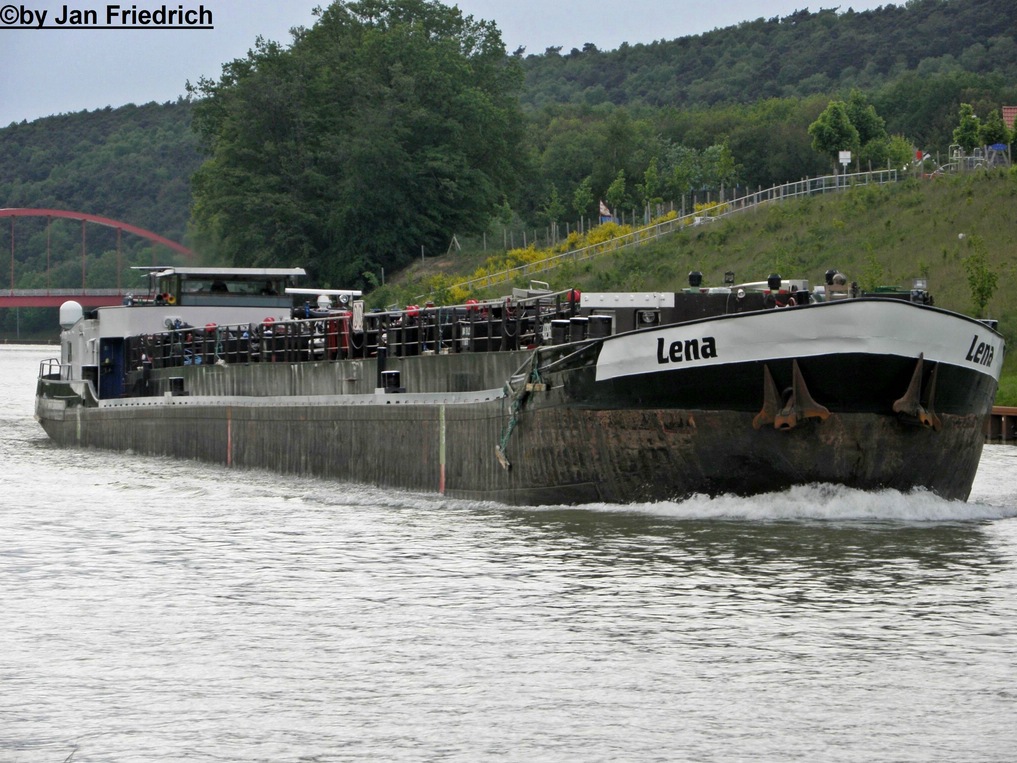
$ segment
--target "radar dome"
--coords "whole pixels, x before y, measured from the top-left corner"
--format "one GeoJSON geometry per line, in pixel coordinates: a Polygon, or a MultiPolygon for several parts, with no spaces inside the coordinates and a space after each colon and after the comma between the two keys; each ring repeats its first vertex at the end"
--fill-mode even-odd
{"type": "Polygon", "coordinates": [[[78,302],[72,300],[62,303],[59,309],[59,322],[61,327],[65,330],[69,329],[82,319],[83,315],[83,308],[78,302]]]}

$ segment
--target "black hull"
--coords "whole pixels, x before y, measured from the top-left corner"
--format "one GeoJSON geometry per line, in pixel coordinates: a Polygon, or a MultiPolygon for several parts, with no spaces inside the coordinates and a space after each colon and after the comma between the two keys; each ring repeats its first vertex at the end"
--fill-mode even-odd
{"type": "MultiPolygon", "coordinates": [[[[64,401],[40,397],[38,419],[56,443],[204,460],[240,468],[255,468],[512,504],[628,503],[679,499],[694,494],[756,494],[808,483],[834,483],[861,489],[927,489],[947,499],[967,499],[984,440],[983,424],[995,391],[995,382],[983,373],[942,367],[937,373],[937,430],[893,412],[893,403],[906,392],[916,360],[849,356],[802,359],[798,366],[814,397],[831,411],[825,420],[807,419],[786,430],[756,421],[764,400],[764,364],[779,387],[792,385],[793,361],[729,364],[722,371],[706,368],[595,381],[596,343],[572,354],[560,370],[546,371],[536,389],[509,397],[495,389],[470,401],[434,395],[376,394],[301,397],[195,396],[128,401],[103,407],[67,406],[64,401]]],[[[398,364],[405,378],[413,378],[425,364],[443,362],[454,368],[459,361],[416,358],[398,364]]],[[[254,369],[236,366],[214,372],[242,387],[254,369]]],[[[187,383],[198,386],[203,370],[194,369],[187,383]]]]}

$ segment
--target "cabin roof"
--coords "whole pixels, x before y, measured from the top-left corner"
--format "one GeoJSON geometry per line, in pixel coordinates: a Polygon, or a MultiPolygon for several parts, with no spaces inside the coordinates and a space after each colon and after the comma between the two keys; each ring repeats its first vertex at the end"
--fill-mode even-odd
{"type": "Polygon", "coordinates": [[[158,277],[163,277],[175,275],[211,278],[218,277],[223,279],[238,278],[275,278],[307,275],[303,268],[248,268],[169,266],[167,267],[147,268],[141,268],[153,272],[158,277]]]}

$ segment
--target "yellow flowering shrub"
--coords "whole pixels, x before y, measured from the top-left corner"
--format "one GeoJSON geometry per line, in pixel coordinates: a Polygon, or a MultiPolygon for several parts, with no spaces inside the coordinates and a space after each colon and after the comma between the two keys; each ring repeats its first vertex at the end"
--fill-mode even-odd
{"type": "Polygon", "coordinates": [[[728,209],[728,205],[717,202],[707,202],[703,203],[698,203],[694,205],[694,210],[697,214],[701,214],[707,216],[715,216],[725,213],[728,209]]]}
{"type": "MultiPolygon", "coordinates": [[[[525,265],[534,266],[533,270],[543,270],[542,265],[558,255],[571,251],[606,242],[633,233],[633,227],[612,222],[608,222],[595,227],[582,234],[572,230],[565,238],[554,245],[544,248],[539,248],[534,244],[521,248],[513,248],[502,255],[489,257],[482,266],[456,285],[452,286],[442,285],[457,302],[463,301],[469,293],[469,288],[462,283],[477,282],[473,285],[481,287],[508,281],[512,275],[506,272],[525,265]]],[[[678,216],[677,212],[671,211],[653,220],[651,225],[673,219],[678,216]]],[[[440,277],[436,276],[426,283],[433,293],[437,291],[429,285],[440,277]]]]}

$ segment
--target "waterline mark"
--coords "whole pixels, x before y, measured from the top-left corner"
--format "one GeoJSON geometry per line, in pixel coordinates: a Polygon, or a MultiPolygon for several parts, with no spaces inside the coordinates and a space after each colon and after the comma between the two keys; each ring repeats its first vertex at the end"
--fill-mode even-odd
{"type": "Polygon", "coordinates": [[[136,5],[109,4],[96,8],[82,8],[65,4],[52,11],[23,4],[4,4],[0,9],[0,28],[25,29],[186,29],[214,29],[214,19],[212,10],[204,5],[170,5],[164,4],[140,8],[136,5]]]}

